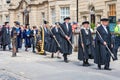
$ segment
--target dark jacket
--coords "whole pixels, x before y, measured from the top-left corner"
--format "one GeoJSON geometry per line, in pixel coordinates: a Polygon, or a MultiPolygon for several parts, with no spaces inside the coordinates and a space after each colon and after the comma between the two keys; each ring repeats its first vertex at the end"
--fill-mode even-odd
{"type": "Polygon", "coordinates": [[[11,39],[10,28],[2,27],[2,32],[1,30],[2,34],[1,41],[2,41],[2,45],[7,45],[11,43],[11,39]],[[8,32],[7,30],[8,28],[8,32]]]}
{"type": "Polygon", "coordinates": [[[105,41],[110,49],[111,49],[112,40],[111,39],[111,34],[108,26],[107,28],[108,34],[104,29],[102,25],[98,27],[97,30],[100,34],[101,36],[101,37],[99,36],[97,32],[96,31],[95,45],[95,53],[94,62],[97,64],[103,65],[110,62],[110,54],[106,47],[104,45],[104,41],[105,41]],[[100,38],[102,37],[103,39],[100,38]]]}
{"type": "Polygon", "coordinates": [[[51,42],[51,34],[48,28],[47,27],[45,31],[45,27],[44,29],[44,50],[50,52],[51,42]]]}
{"type": "Polygon", "coordinates": [[[88,35],[85,31],[85,29],[81,29],[81,34],[79,34],[78,47],[78,59],[81,60],[92,58],[94,54],[94,50],[93,41],[92,34],[89,28],[88,33],[88,35]],[[84,45],[84,50],[81,44],[83,43],[84,45]]]}
{"type": "Polygon", "coordinates": [[[63,34],[62,30],[61,33],[62,38],[61,36],[62,41],[61,46],[61,52],[64,54],[69,54],[67,55],[72,54],[72,47],[68,41],[65,37],[66,34],[69,38],[70,36],[70,42],[72,42],[72,27],[70,23],[68,25],[69,30],[67,30],[66,22],[65,24],[64,22],[61,26],[61,27],[63,30],[65,34],[63,34]]]}
{"type": "Polygon", "coordinates": [[[56,53],[59,49],[60,51],[60,48],[55,40],[53,36],[55,36],[57,41],[58,41],[59,45],[61,45],[61,36],[60,29],[58,27],[58,32],[55,27],[53,28],[51,29],[53,30],[51,30],[53,34],[52,35],[51,46],[50,51],[56,53]]]}

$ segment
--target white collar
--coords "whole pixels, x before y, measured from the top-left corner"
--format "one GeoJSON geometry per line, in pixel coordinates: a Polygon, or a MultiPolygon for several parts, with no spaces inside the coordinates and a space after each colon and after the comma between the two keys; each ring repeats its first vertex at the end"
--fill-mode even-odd
{"type": "Polygon", "coordinates": [[[102,25],[105,29],[107,26],[103,25],[102,25]]]}
{"type": "Polygon", "coordinates": [[[84,30],[89,29],[91,28],[87,28],[83,27],[83,29],[86,29],[84,30]]]}

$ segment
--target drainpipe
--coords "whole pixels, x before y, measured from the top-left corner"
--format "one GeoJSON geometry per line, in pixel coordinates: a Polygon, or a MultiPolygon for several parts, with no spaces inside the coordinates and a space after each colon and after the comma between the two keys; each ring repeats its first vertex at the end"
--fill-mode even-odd
{"type": "Polygon", "coordinates": [[[79,9],[78,8],[79,4],[78,0],[76,2],[76,12],[77,21],[78,23],[78,18],[79,14],[78,16],[79,9]]]}

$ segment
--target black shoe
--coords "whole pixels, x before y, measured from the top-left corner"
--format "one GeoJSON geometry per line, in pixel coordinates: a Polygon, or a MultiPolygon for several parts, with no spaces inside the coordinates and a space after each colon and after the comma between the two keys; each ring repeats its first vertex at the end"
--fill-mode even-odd
{"type": "Polygon", "coordinates": [[[101,65],[98,65],[98,69],[102,70],[101,69],[101,65]]]}
{"type": "Polygon", "coordinates": [[[31,51],[34,53],[36,53],[36,51],[31,51]]]}
{"type": "Polygon", "coordinates": [[[17,53],[20,51],[16,50],[17,53]]]}
{"type": "Polygon", "coordinates": [[[54,53],[52,53],[51,58],[54,58],[54,53]]]}
{"type": "Polygon", "coordinates": [[[57,56],[58,59],[61,59],[61,57],[57,56]]]}
{"type": "Polygon", "coordinates": [[[6,49],[3,49],[3,51],[6,51],[6,49]]]}
{"type": "Polygon", "coordinates": [[[25,49],[26,52],[29,50],[25,49]]]}
{"type": "Polygon", "coordinates": [[[89,62],[87,61],[85,62],[86,66],[90,66],[89,62]]]}
{"type": "Polygon", "coordinates": [[[88,63],[86,63],[86,66],[90,66],[90,64],[88,63]]]}
{"type": "Polygon", "coordinates": [[[83,66],[86,66],[85,62],[84,64],[83,62],[83,66]]]}
{"type": "Polygon", "coordinates": [[[112,71],[111,70],[113,69],[108,68],[104,68],[104,70],[112,71]]]}
{"type": "Polygon", "coordinates": [[[9,48],[9,52],[11,49],[12,48],[9,48]]]}
{"type": "Polygon", "coordinates": [[[45,55],[47,55],[46,51],[43,55],[47,56],[45,55]]]}
{"type": "Polygon", "coordinates": [[[15,53],[11,55],[13,56],[11,57],[16,57],[16,53],[15,53]]]}
{"type": "Polygon", "coordinates": [[[68,60],[64,60],[65,63],[69,63],[69,61],[68,60]]]}

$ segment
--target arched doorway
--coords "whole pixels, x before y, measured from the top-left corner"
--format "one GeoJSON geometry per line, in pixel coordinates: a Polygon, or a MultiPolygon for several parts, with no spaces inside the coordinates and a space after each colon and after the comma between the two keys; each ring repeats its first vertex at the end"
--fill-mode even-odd
{"type": "Polygon", "coordinates": [[[25,24],[29,24],[29,10],[28,12],[26,8],[23,13],[23,22],[24,26],[25,24]]]}
{"type": "Polygon", "coordinates": [[[95,24],[95,9],[93,5],[90,9],[90,19],[91,23],[95,24]]]}

